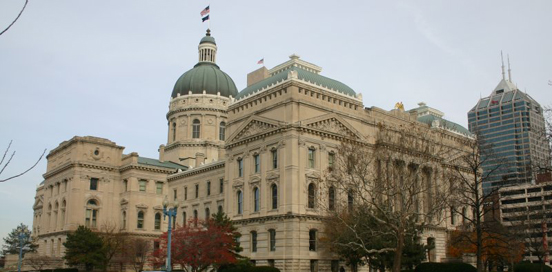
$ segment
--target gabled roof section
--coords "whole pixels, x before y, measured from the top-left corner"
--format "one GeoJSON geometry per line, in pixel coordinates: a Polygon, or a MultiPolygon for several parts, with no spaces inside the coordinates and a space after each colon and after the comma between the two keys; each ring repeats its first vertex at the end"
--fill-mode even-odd
{"type": "Polygon", "coordinates": [[[497,95],[503,93],[510,92],[518,89],[513,83],[508,80],[504,79],[503,78],[495,88],[491,95],[492,96],[497,95]]]}
{"type": "Polygon", "coordinates": [[[247,120],[231,135],[229,137],[226,142],[229,143],[246,138],[259,134],[265,133],[275,129],[279,129],[280,125],[278,121],[264,117],[253,115],[247,120]]]}
{"type": "Polygon", "coordinates": [[[177,169],[187,170],[188,168],[187,166],[181,165],[173,162],[167,161],[162,162],[156,159],[149,158],[143,157],[138,157],[138,164],[148,165],[153,166],[166,168],[177,169]]]}
{"type": "Polygon", "coordinates": [[[320,116],[303,121],[302,122],[303,125],[309,128],[321,131],[327,132],[345,137],[353,138],[358,140],[364,138],[361,133],[341,117],[335,113],[331,113],[324,115],[320,116]]]}

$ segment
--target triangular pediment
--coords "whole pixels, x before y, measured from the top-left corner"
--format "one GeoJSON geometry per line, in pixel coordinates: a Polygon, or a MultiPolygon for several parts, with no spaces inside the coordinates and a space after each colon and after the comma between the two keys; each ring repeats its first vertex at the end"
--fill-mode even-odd
{"type": "Polygon", "coordinates": [[[279,129],[280,125],[278,121],[259,116],[252,116],[246,121],[231,135],[227,141],[229,143],[240,140],[250,137],[268,132],[275,129],[279,129]]]}
{"type": "Polygon", "coordinates": [[[344,137],[355,139],[363,139],[362,135],[351,125],[341,117],[335,113],[331,113],[302,121],[302,125],[307,127],[307,128],[325,132],[344,137]]]}
{"type": "Polygon", "coordinates": [[[35,202],[34,206],[33,204],[33,209],[39,209],[43,207],[43,203],[41,199],[36,199],[35,202]]]}

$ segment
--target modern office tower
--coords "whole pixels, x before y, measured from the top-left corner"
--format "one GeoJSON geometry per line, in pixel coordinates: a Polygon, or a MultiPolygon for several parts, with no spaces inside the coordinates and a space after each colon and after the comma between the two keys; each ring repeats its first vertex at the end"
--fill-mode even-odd
{"type": "Polygon", "coordinates": [[[545,136],[545,125],[542,107],[530,95],[518,89],[516,85],[512,83],[510,66],[508,69],[508,78],[506,80],[503,63],[502,68],[502,78],[498,85],[488,97],[482,98],[476,104],[468,113],[469,131],[477,135],[480,142],[482,150],[480,154],[483,161],[483,190],[486,195],[499,187],[533,182],[541,166],[550,166],[550,149],[545,136]]]}

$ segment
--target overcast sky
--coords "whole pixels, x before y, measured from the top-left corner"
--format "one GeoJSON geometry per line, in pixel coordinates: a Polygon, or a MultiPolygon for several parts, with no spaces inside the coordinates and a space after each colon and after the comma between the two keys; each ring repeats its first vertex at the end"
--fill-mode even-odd
{"type": "MultiPolygon", "coordinates": [[[[548,83],[552,78],[552,1],[491,1],[261,1],[121,0],[117,1],[31,0],[18,22],[0,38],[0,150],[13,140],[12,150],[17,150],[15,158],[0,178],[16,174],[34,163],[45,147],[49,151],[75,135],[104,137],[126,147],[124,153],[137,152],[142,156],[158,158],[157,148],[167,140],[166,114],[173,86],[178,77],[197,62],[197,46],[208,25],[201,22],[200,11],[210,3],[211,29],[218,46],[217,61],[220,67],[234,79],[239,90],[245,87],[247,73],[259,68],[257,61],[263,58],[268,69],[288,60],[288,56],[295,53],[305,60],[322,67],[322,75],[341,81],[363,95],[364,105],[392,109],[396,102],[402,101],[408,111],[422,101],[444,112],[447,119],[467,127],[467,113],[480,97],[489,95],[501,79],[500,51],[510,55],[513,81],[544,106],[552,105],[552,87],[548,83]]],[[[42,160],[36,168],[22,177],[0,184],[0,237],[4,237],[21,222],[31,226],[35,191],[46,169],[46,160],[42,160]]],[[[20,10],[25,0],[0,0],[0,30],[8,26],[20,10]]]]}

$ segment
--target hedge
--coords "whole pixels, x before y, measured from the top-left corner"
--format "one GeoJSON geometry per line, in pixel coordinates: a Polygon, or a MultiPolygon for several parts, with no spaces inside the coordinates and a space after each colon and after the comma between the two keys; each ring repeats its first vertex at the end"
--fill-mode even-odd
{"type": "Polygon", "coordinates": [[[254,266],[250,267],[231,267],[219,270],[219,272],[279,272],[281,271],[277,268],[268,266],[254,266]]]}
{"type": "MultiPolygon", "coordinates": [[[[513,267],[515,268],[514,271],[517,272],[541,272],[541,264],[539,263],[522,262],[517,264],[513,267]]],[[[546,265],[544,265],[544,272],[552,272],[552,268],[546,265]]]]}
{"type": "Polygon", "coordinates": [[[417,272],[477,272],[476,268],[469,264],[463,263],[422,263],[416,267],[414,271],[417,272]]]}

